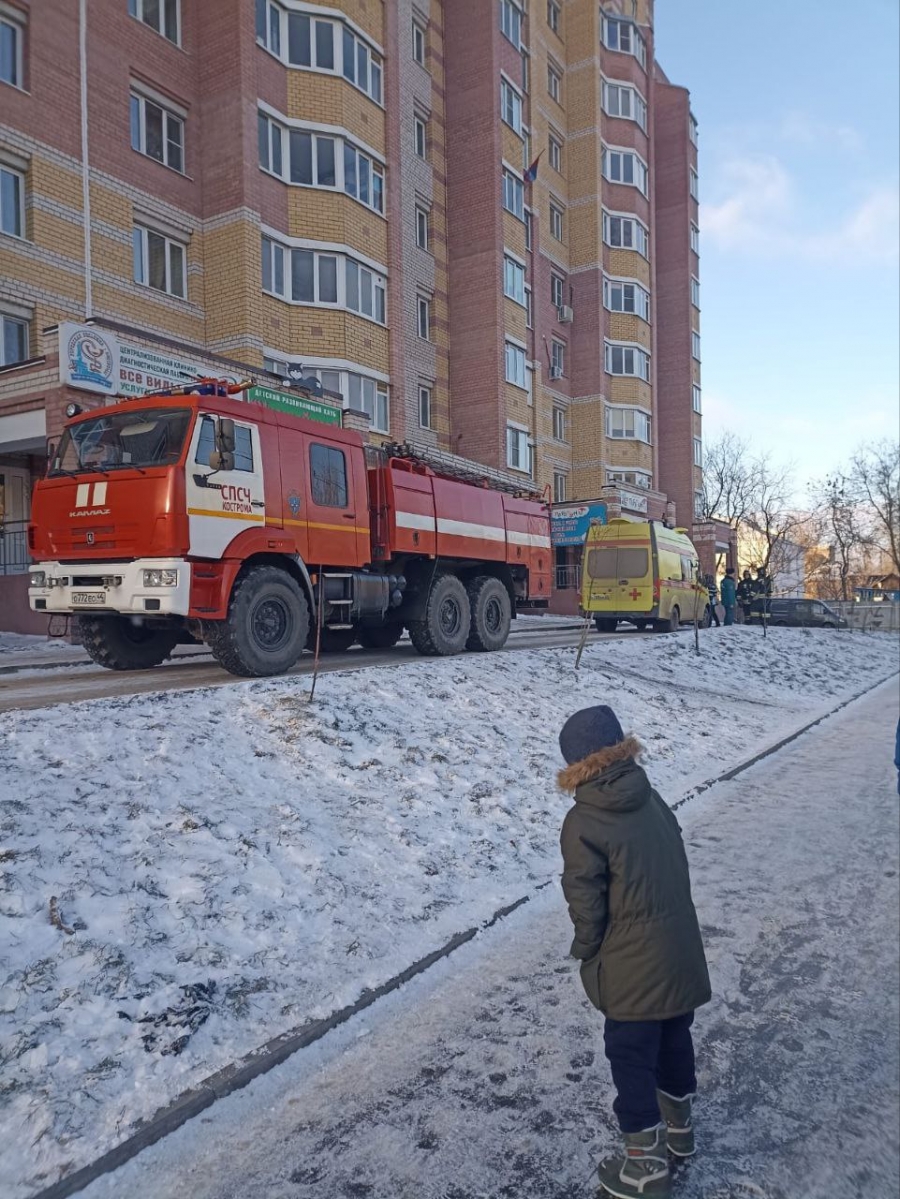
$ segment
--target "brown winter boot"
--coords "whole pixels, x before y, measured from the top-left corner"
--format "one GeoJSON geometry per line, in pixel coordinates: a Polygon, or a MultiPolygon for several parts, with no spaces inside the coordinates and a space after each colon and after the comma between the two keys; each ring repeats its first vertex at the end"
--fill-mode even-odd
{"type": "Polygon", "coordinates": [[[680,1099],[658,1090],[657,1099],[662,1117],[666,1125],[668,1151],[678,1158],[686,1158],[695,1154],[695,1141],[692,1117],[692,1103],[694,1096],[689,1094],[680,1099]]]}
{"type": "Polygon", "coordinates": [[[608,1194],[621,1199],[671,1199],[671,1178],[666,1151],[666,1125],[661,1125],[636,1133],[624,1133],[625,1153],[603,1159],[598,1167],[598,1176],[600,1184],[608,1194]]]}

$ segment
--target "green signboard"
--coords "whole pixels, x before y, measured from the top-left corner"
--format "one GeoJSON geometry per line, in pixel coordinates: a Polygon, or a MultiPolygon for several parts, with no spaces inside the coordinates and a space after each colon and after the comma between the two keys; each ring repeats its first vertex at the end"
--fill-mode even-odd
{"type": "Polygon", "coordinates": [[[253,386],[246,391],[248,401],[260,403],[267,407],[280,410],[302,418],[340,426],[342,422],[342,410],[334,405],[313,399],[309,397],[259,386],[253,386]]]}

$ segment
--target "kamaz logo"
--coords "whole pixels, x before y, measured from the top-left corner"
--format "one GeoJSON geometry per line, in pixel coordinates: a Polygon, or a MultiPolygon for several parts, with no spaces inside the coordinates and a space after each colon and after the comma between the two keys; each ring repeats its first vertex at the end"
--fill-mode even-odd
{"type": "Polygon", "coordinates": [[[110,515],[110,508],[97,507],[106,503],[107,481],[102,481],[92,484],[79,484],[76,489],[75,510],[70,512],[70,518],[110,515]]]}

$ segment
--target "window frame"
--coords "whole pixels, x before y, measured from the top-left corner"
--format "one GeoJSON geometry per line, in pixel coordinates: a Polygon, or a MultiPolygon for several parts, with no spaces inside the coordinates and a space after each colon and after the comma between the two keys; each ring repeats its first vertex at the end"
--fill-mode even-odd
{"type": "Polygon", "coordinates": [[[527,428],[512,422],[507,422],[507,464],[508,468],[533,478],[534,464],[534,444],[527,428]],[[521,465],[522,452],[524,448],[525,465],[521,465]],[[513,444],[516,448],[517,453],[513,454],[513,444]]]}
{"type": "Polygon", "coordinates": [[[387,277],[385,272],[364,262],[347,252],[314,245],[296,246],[283,243],[266,232],[261,232],[261,293],[292,305],[350,312],[383,328],[387,326],[387,277]],[[313,299],[295,298],[293,282],[295,272],[293,256],[295,254],[313,254],[313,299]],[[335,301],[320,299],[321,259],[335,260],[335,301]],[[349,281],[351,270],[356,274],[352,289],[349,281]],[[356,307],[351,301],[351,290],[356,292],[356,307]],[[276,288],[279,277],[282,285],[281,292],[276,288]],[[364,301],[364,289],[368,298],[368,306],[364,301]]]}
{"type": "Polygon", "coordinates": [[[27,318],[16,315],[11,312],[0,309],[0,367],[12,366],[22,362],[28,361],[31,352],[30,345],[31,334],[30,322],[27,318]],[[23,330],[24,357],[7,360],[5,355],[6,339],[6,324],[19,327],[23,330]]]}
{"type": "Polygon", "coordinates": [[[418,248],[426,252],[430,252],[430,214],[429,210],[420,204],[415,204],[415,216],[416,244],[418,248]]]}
{"type": "Polygon", "coordinates": [[[602,108],[607,115],[613,118],[632,121],[647,133],[647,104],[641,93],[633,84],[619,80],[610,80],[604,79],[602,87],[602,108]],[[629,97],[629,112],[622,111],[622,93],[627,93],[629,97]],[[611,101],[615,92],[615,106],[611,101]]]}
{"type": "Polygon", "coordinates": [[[557,311],[565,305],[565,292],[566,280],[564,276],[551,269],[550,280],[550,295],[551,303],[557,311]]]}
{"type": "Polygon", "coordinates": [[[702,414],[702,389],[700,385],[696,383],[692,383],[692,411],[697,414],[702,414]]]}
{"type": "Polygon", "coordinates": [[[425,68],[427,52],[427,29],[413,16],[411,33],[412,39],[412,53],[413,61],[425,68]]]}
{"type": "Polygon", "coordinates": [[[702,468],[703,462],[703,446],[701,437],[695,436],[692,439],[692,466],[702,468]]]}
{"type": "Polygon", "coordinates": [[[691,197],[699,203],[699,175],[692,165],[689,169],[689,189],[691,197]]]}
{"type": "Polygon", "coordinates": [[[613,276],[603,275],[603,305],[608,311],[637,316],[649,324],[651,312],[651,299],[649,290],[637,280],[613,276]],[[615,290],[621,290],[622,306],[617,308],[613,302],[615,290]],[[631,289],[633,307],[629,309],[626,305],[627,289],[631,289]]]}
{"type": "Polygon", "coordinates": [[[548,132],[548,159],[550,167],[559,174],[562,175],[562,158],[563,142],[557,135],[552,132],[548,132]]]}
{"type": "Polygon", "coordinates": [[[550,199],[549,204],[549,228],[551,236],[563,245],[565,232],[564,225],[565,208],[558,202],[550,199]]]}
{"type": "Polygon", "coordinates": [[[551,337],[550,344],[550,370],[551,378],[557,379],[566,377],[567,364],[567,343],[555,337],[551,337]]]}
{"type": "Polygon", "coordinates": [[[642,221],[633,214],[627,214],[609,211],[604,208],[602,216],[602,237],[604,244],[613,249],[619,249],[636,252],[649,261],[649,231],[642,221]],[[624,227],[626,223],[632,227],[632,241],[640,230],[639,240],[643,240],[643,246],[631,245],[624,244],[624,227]],[[620,234],[623,238],[622,242],[617,244],[612,239],[613,222],[620,222],[620,234]]]}
{"type": "Polygon", "coordinates": [[[26,240],[26,205],[25,201],[26,183],[26,176],[24,172],[15,168],[0,159],[0,231],[3,235],[16,238],[20,240],[26,240]],[[2,178],[3,174],[9,176],[14,182],[14,189],[16,193],[14,212],[14,223],[18,228],[7,228],[5,222],[6,210],[3,206],[3,193],[2,178]]]}
{"type": "Polygon", "coordinates": [[[416,314],[417,335],[421,339],[428,342],[432,340],[431,335],[432,327],[431,298],[417,293],[416,314]]]}
{"type": "Polygon", "coordinates": [[[0,74],[0,82],[21,91],[25,91],[24,84],[25,52],[24,48],[27,14],[21,13],[22,20],[18,20],[18,9],[15,16],[5,9],[0,14],[0,27],[5,27],[10,31],[13,41],[12,65],[13,77],[8,79],[0,74]]]}
{"type": "Polygon", "coordinates": [[[159,11],[160,28],[153,24],[145,17],[144,12],[146,0],[128,0],[128,9],[129,15],[153,31],[173,45],[182,47],[182,31],[181,4],[180,0],[172,0],[175,10],[175,17],[176,37],[172,38],[164,32],[166,0],[159,0],[158,13],[159,11]]]}
{"type": "Polygon", "coordinates": [[[527,309],[526,296],[526,268],[524,264],[505,250],[503,268],[503,295],[522,307],[527,309]],[[511,276],[518,285],[514,285],[511,292],[508,287],[511,276]]]}
{"type": "Polygon", "coordinates": [[[418,387],[418,409],[419,427],[424,429],[433,430],[433,387],[429,384],[420,383],[418,387]]]}
{"type": "Polygon", "coordinates": [[[554,503],[565,503],[568,499],[568,472],[560,471],[553,471],[553,487],[554,503]]]}
{"type": "Polygon", "coordinates": [[[500,83],[500,113],[502,122],[510,128],[520,137],[524,137],[524,101],[521,92],[505,75],[501,74],[500,83]]]}
{"type": "Polygon", "coordinates": [[[547,22],[548,28],[560,37],[560,29],[561,7],[557,0],[547,0],[547,22]]]}
{"type": "Polygon", "coordinates": [[[609,468],[605,471],[607,484],[619,486],[631,486],[647,490],[652,490],[652,473],[639,468],[609,468]],[[632,475],[634,477],[629,480],[628,475],[632,475]]]}
{"type": "MultiPolygon", "coordinates": [[[[308,461],[309,465],[310,496],[313,504],[319,507],[345,509],[349,506],[350,492],[346,453],[340,447],[312,440],[309,445],[308,461]],[[333,464],[340,460],[343,479],[342,489],[339,489],[334,499],[325,498],[321,493],[317,495],[316,483],[324,477],[317,473],[313,452],[318,450],[324,452],[328,461],[327,474],[324,478],[326,486],[334,486],[336,481],[332,478],[333,464]]],[[[336,485],[341,488],[341,484],[336,485]]]]}
{"type": "Polygon", "coordinates": [[[527,352],[525,348],[513,340],[506,338],[504,344],[504,378],[506,383],[524,391],[528,392],[528,371],[527,352]],[[512,362],[514,367],[511,375],[510,367],[512,362]],[[517,370],[521,364],[521,373],[517,370]]]}
{"type": "Polygon", "coordinates": [[[604,344],[604,371],[612,377],[637,378],[649,383],[651,371],[651,357],[646,348],[635,343],[621,342],[606,340],[604,344]],[[615,365],[617,352],[621,352],[621,362],[623,369],[618,371],[613,369],[615,365]],[[625,369],[628,354],[632,355],[631,362],[635,369],[629,370],[625,369]],[[640,364],[644,369],[636,369],[640,364]]]}
{"type": "Polygon", "coordinates": [[[188,243],[180,240],[135,220],[132,231],[132,251],[133,281],[139,286],[145,287],[150,290],[184,302],[188,302],[188,243]],[[150,269],[150,236],[161,239],[164,246],[165,276],[166,287],[161,288],[156,287],[149,281],[150,269]],[[181,284],[183,290],[180,294],[171,289],[172,275],[172,248],[177,248],[181,251],[182,259],[181,284]],[[143,278],[137,277],[138,249],[138,239],[140,239],[140,267],[143,278]]]}
{"type": "Polygon", "coordinates": [[[691,221],[690,224],[690,247],[693,252],[699,256],[700,255],[699,240],[700,232],[699,227],[695,222],[691,221]]]}
{"type": "Polygon", "coordinates": [[[652,446],[652,414],[638,406],[630,405],[606,404],[604,429],[607,439],[617,441],[638,441],[652,446]],[[617,418],[621,431],[616,433],[617,418]],[[627,431],[630,423],[631,432],[627,431]]]}
{"type": "Polygon", "coordinates": [[[640,154],[634,149],[625,147],[609,146],[604,144],[602,152],[602,176],[607,182],[621,186],[633,187],[637,190],[646,198],[649,194],[649,169],[647,164],[640,154]],[[633,160],[632,169],[632,180],[627,180],[625,163],[628,158],[633,160]],[[612,173],[613,162],[618,160],[621,178],[615,178],[612,173]],[[637,181],[640,176],[641,182],[637,181]]]}
{"type": "Polygon", "coordinates": [[[517,50],[521,50],[522,44],[522,28],[524,20],[523,10],[512,0],[500,0],[500,28],[503,35],[517,50]],[[516,38],[513,37],[514,27],[515,26],[516,38]]]}
{"type": "Polygon", "coordinates": [[[427,119],[418,113],[414,113],[414,148],[416,156],[421,160],[427,162],[428,160],[428,144],[427,119]],[[421,151],[420,148],[420,130],[421,132],[421,151]]]}
{"type": "Polygon", "coordinates": [[[549,98],[562,107],[562,73],[559,67],[552,62],[548,60],[547,67],[547,90],[549,98]]]}
{"type": "Polygon", "coordinates": [[[509,212],[519,220],[525,222],[525,204],[524,181],[510,168],[504,165],[502,181],[502,205],[505,211],[509,212]],[[514,195],[518,198],[521,211],[511,208],[507,203],[508,192],[511,187],[514,195]]]}
{"type": "Polygon", "coordinates": [[[310,10],[287,10],[274,0],[256,0],[256,43],[289,68],[333,75],[344,80],[380,107],[384,108],[384,57],[367,38],[359,35],[341,15],[333,10],[324,10],[321,16],[310,10]],[[309,21],[309,62],[295,61],[290,54],[292,19],[309,21]],[[319,26],[330,26],[331,36],[330,65],[318,65],[320,37],[319,26]],[[365,82],[360,81],[360,51],[364,56],[365,82]],[[260,33],[260,16],[264,13],[265,34],[260,33]],[[272,34],[277,24],[277,46],[272,34]]]}
{"type": "Polygon", "coordinates": [[[700,310],[700,281],[696,276],[692,275],[690,279],[690,288],[691,302],[693,306],[700,310]]]}
{"type": "Polygon", "coordinates": [[[692,329],[691,334],[691,346],[692,358],[698,362],[702,361],[701,354],[701,336],[699,331],[692,329]]]}
{"type": "Polygon", "coordinates": [[[172,110],[159,101],[132,86],[129,93],[130,103],[130,128],[131,148],[137,153],[181,175],[186,177],[186,117],[172,110]],[[158,158],[147,151],[147,104],[160,111],[162,119],[162,158],[158,158]],[[181,166],[174,166],[169,160],[169,147],[172,140],[169,133],[169,122],[175,122],[181,129],[179,147],[181,158],[181,166]],[[138,140],[139,144],[135,145],[135,104],[137,104],[138,140]]]}
{"type": "Polygon", "coordinates": [[[569,444],[568,431],[568,409],[558,404],[554,403],[552,406],[552,434],[553,440],[563,444],[569,444]]]}
{"type": "Polygon", "coordinates": [[[646,72],[646,44],[635,22],[623,17],[603,15],[603,45],[611,52],[626,53],[636,58],[646,72]],[[628,46],[623,46],[620,25],[628,30],[628,46]],[[611,29],[614,25],[616,29],[615,39],[611,37],[611,29]]]}

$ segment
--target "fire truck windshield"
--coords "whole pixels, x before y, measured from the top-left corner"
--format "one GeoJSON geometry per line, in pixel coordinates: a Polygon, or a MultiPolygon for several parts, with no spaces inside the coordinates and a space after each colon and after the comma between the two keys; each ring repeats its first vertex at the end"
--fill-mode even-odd
{"type": "Polygon", "coordinates": [[[101,471],[169,465],[175,464],[180,457],[192,415],[189,408],[147,409],[128,412],[106,411],[94,419],[78,422],[65,430],[49,471],[49,476],[74,474],[84,471],[101,471]]]}

